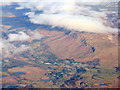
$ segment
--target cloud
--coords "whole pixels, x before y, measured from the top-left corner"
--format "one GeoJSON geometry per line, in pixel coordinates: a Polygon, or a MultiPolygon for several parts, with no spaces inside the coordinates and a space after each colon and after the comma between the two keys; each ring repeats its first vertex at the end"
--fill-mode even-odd
{"type": "Polygon", "coordinates": [[[1,40],[0,43],[0,56],[7,57],[11,56],[22,53],[23,52],[27,50],[31,49],[31,47],[26,45],[21,45],[20,47],[16,47],[13,43],[11,43],[7,40],[1,40]],[[4,53],[4,55],[1,54],[4,53]]]}
{"type": "Polygon", "coordinates": [[[19,5],[24,8],[28,8],[32,10],[24,15],[26,15],[30,18],[29,20],[34,23],[37,24],[51,25],[53,27],[58,27],[71,30],[78,31],[92,32],[99,33],[115,32],[119,31],[117,29],[113,28],[110,27],[105,25],[106,21],[101,18],[106,17],[106,13],[108,12],[97,11],[92,9],[92,7],[88,6],[86,6],[86,4],[93,5],[97,5],[101,3],[101,2],[103,3],[110,2],[110,0],[97,0],[93,2],[93,0],[70,0],[72,1],[66,0],[59,1],[53,0],[46,0],[42,1],[33,3],[23,3],[19,5]],[[37,11],[43,11],[40,13],[34,13],[37,11]],[[89,2],[91,3],[88,3],[89,2]]]}
{"type": "Polygon", "coordinates": [[[9,34],[8,36],[8,40],[11,41],[25,41],[29,39],[30,37],[30,36],[21,31],[22,32],[20,32],[17,34],[9,34]]]}
{"type": "Polygon", "coordinates": [[[36,31],[31,31],[26,33],[22,31],[21,31],[15,34],[12,33],[8,34],[8,39],[2,39],[1,37],[0,42],[0,56],[3,56],[2,53],[4,53],[4,58],[5,57],[7,57],[22,53],[23,52],[28,50],[32,50],[32,49],[29,45],[25,45],[20,42],[22,41],[23,42],[29,40],[36,39],[40,39],[44,36],[38,33],[40,32],[36,31]],[[20,43],[20,46],[15,46],[13,41],[18,41],[16,42],[20,43]]]}
{"type": "Polygon", "coordinates": [[[26,45],[22,45],[19,47],[15,49],[17,50],[14,50],[13,55],[15,54],[19,54],[32,48],[26,45]]]}
{"type": "MultiPolygon", "coordinates": [[[[95,5],[103,3],[113,2],[115,1],[107,0],[77,0],[77,2],[82,4],[86,4],[89,5],[87,4],[91,5],[95,5]]],[[[114,0],[117,1],[119,0],[114,0]]]]}
{"type": "Polygon", "coordinates": [[[12,33],[8,34],[8,40],[9,42],[14,41],[26,41],[30,39],[34,39],[32,38],[36,39],[40,39],[44,36],[42,35],[37,31],[31,31],[27,32],[27,35],[25,32],[21,31],[17,33],[12,33]]]}
{"type": "MultiPolygon", "coordinates": [[[[27,8],[31,10],[31,11],[26,13],[25,15],[27,15],[32,23],[38,24],[51,25],[51,27],[58,27],[66,29],[68,29],[76,31],[82,31],[89,32],[102,33],[113,32],[117,32],[118,30],[114,28],[109,27],[111,26],[107,26],[103,23],[108,23],[102,18],[107,16],[106,15],[107,11],[101,11],[93,10],[91,6],[89,5],[99,5],[97,4],[112,2],[111,0],[33,0],[29,1],[25,0],[24,2],[18,2],[18,3],[20,7],[15,8],[18,9],[22,9],[27,8]],[[36,13],[36,12],[40,12],[41,13],[36,13]]],[[[117,1],[119,0],[114,0],[117,1]]]]}
{"type": "Polygon", "coordinates": [[[39,14],[41,15],[36,15],[30,18],[30,21],[35,23],[38,24],[42,24],[51,25],[53,27],[59,27],[71,30],[80,31],[93,32],[102,33],[109,32],[113,32],[116,30],[114,29],[113,29],[104,25],[105,24],[101,23],[101,20],[97,18],[94,18],[80,15],[76,15],[72,16],[74,15],[59,14],[39,14]]]}

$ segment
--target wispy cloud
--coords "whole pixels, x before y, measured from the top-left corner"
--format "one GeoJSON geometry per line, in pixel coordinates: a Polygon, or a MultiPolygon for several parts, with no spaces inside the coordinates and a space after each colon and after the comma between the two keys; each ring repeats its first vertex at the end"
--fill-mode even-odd
{"type": "Polygon", "coordinates": [[[8,40],[11,41],[25,41],[29,39],[30,37],[30,36],[21,31],[22,32],[20,32],[17,34],[9,34],[8,36],[8,40]]]}
{"type": "Polygon", "coordinates": [[[13,44],[6,40],[1,40],[0,43],[1,46],[0,47],[1,48],[0,51],[0,55],[4,57],[7,57],[12,56],[16,54],[19,54],[29,49],[32,49],[30,47],[26,45],[22,45],[19,47],[17,47],[13,44]],[[4,53],[4,55],[1,54],[4,53]]]}
{"type": "Polygon", "coordinates": [[[32,48],[28,45],[22,44],[21,42],[27,41],[33,39],[40,39],[44,36],[38,33],[40,32],[34,31],[35,32],[30,31],[32,32],[28,32],[28,34],[22,31],[21,31],[17,33],[12,34],[14,33],[12,33],[8,34],[8,39],[0,39],[0,53],[1,55],[0,56],[8,57],[14,55],[19,54],[23,52],[28,50],[32,50],[32,48]],[[15,46],[14,43],[15,42],[17,41],[20,45],[21,46],[15,46]],[[4,53],[4,55],[1,54],[4,53]]]}
{"type": "MultiPolygon", "coordinates": [[[[58,27],[66,29],[68,29],[76,31],[82,31],[89,32],[102,33],[113,32],[117,32],[117,29],[113,28],[110,27],[105,25],[105,20],[101,17],[106,17],[106,11],[99,11],[93,10],[91,6],[89,5],[98,5],[98,4],[111,2],[111,0],[35,0],[27,1],[29,0],[24,0],[24,2],[19,2],[19,0],[18,0],[18,4],[21,6],[16,8],[17,9],[22,9],[27,8],[31,10],[31,11],[25,14],[26,15],[28,16],[30,21],[33,23],[39,24],[50,25],[53,27],[58,27]],[[40,13],[35,13],[38,11],[40,11],[40,13]]],[[[14,2],[12,0],[10,1],[14,2]]],[[[119,0],[114,0],[117,1],[119,0]]]]}

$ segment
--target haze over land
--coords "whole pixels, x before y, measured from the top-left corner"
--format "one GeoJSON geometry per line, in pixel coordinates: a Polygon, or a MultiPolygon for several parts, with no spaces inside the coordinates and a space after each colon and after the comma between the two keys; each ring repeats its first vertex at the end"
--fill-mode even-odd
{"type": "Polygon", "coordinates": [[[2,62],[2,86],[6,88],[46,88],[44,87],[53,88],[94,88],[92,87],[99,88],[108,88],[118,87],[118,80],[119,78],[117,74],[119,72],[118,59],[118,40],[119,36],[118,29],[118,20],[119,18],[117,13],[118,11],[117,9],[118,5],[117,0],[113,2],[109,0],[97,0],[93,2],[92,0],[75,0],[61,0],[63,1],[57,0],[25,0],[18,0],[15,2],[12,0],[6,0],[2,5],[2,15],[0,16],[2,19],[1,31],[2,35],[0,37],[0,47],[1,55],[0,55],[2,62]]]}

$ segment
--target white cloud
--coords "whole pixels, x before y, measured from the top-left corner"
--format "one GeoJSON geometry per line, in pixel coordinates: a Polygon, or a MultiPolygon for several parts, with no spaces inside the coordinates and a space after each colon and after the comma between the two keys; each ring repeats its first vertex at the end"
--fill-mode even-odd
{"type": "Polygon", "coordinates": [[[21,45],[20,47],[16,47],[15,45],[11,43],[7,40],[1,40],[0,43],[0,56],[7,57],[17,54],[19,54],[27,50],[31,49],[32,48],[26,45],[21,45]],[[4,53],[4,55],[1,54],[4,53]]]}
{"type": "Polygon", "coordinates": [[[32,11],[25,14],[29,16],[31,22],[38,24],[52,25],[50,26],[55,27],[61,27],[67,29],[78,31],[92,32],[99,33],[116,32],[117,32],[117,29],[114,29],[103,24],[106,22],[102,19],[102,17],[106,17],[106,11],[102,12],[97,11],[93,10],[90,6],[85,6],[85,4],[94,5],[102,3],[108,2],[111,0],[95,0],[97,1],[89,0],[70,0],[72,1],[66,0],[59,1],[53,0],[43,0],[39,2],[30,3],[32,2],[26,3],[20,3],[21,8],[22,7],[32,9],[30,10],[32,11]],[[39,13],[35,14],[35,11],[42,11],[42,13],[38,14],[39,13]],[[89,2],[91,3],[86,3],[89,2]]]}
{"type": "MultiPolygon", "coordinates": [[[[3,0],[5,1],[1,0],[0,1],[0,5],[5,6],[10,5],[14,2],[16,1],[13,0],[3,0]]],[[[18,1],[19,1],[20,0],[18,0],[18,1]]]]}
{"type": "MultiPolygon", "coordinates": [[[[29,16],[31,22],[38,24],[52,25],[50,26],[55,27],[61,27],[67,29],[78,31],[92,32],[99,33],[116,32],[117,32],[117,29],[114,29],[103,24],[106,22],[102,19],[102,17],[106,17],[106,11],[101,12],[93,10],[90,6],[86,6],[86,4],[89,5],[97,5],[103,3],[114,2],[110,0],[29,0],[31,1],[24,0],[20,0],[24,2],[19,2],[19,0],[18,0],[18,4],[21,6],[16,8],[17,9],[29,8],[32,11],[27,13],[24,15],[28,15],[28,18],[29,16]],[[34,13],[37,11],[43,11],[40,13],[34,13]]],[[[13,2],[15,1],[10,0],[13,2]]],[[[114,0],[117,1],[119,0],[114,0]]]]}
{"type": "Polygon", "coordinates": [[[12,34],[12,33],[8,35],[8,39],[7,40],[3,39],[0,39],[0,56],[2,56],[6,57],[14,55],[19,54],[23,52],[28,50],[32,50],[32,49],[29,45],[25,45],[20,43],[21,45],[19,47],[15,46],[13,42],[11,41],[26,41],[30,39],[30,40],[35,39],[40,39],[44,36],[38,33],[40,32],[36,31],[27,32],[29,33],[27,35],[25,32],[21,31],[16,34],[12,34]],[[4,53],[4,55],[1,54],[4,53]]]}
{"type": "Polygon", "coordinates": [[[19,54],[30,49],[31,49],[31,47],[24,45],[19,46],[21,47],[16,48],[16,50],[14,50],[13,55],[15,54],[19,54]]]}
{"type": "Polygon", "coordinates": [[[115,29],[108,27],[103,24],[101,19],[91,17],[79,15],[76,15],[72,16],[74,15],[60,14],[41,14],[39,15],[33,15],[33,18],[31,15],[30,20],[30,21],[35,23],[38,24],[42,24],[51,25],[53,27],[59,27],[72,30],[79,31],[94,32],[100,33],[113,32],[117,32],[117,29],[115,29]]]}
{"type": "Polygon", "coordinates": [[[8,37],[9,37],[8,40],[11,41],[25,41],[29,39],[30,37],[30,36],[21,31],[22,32],[20,32],[17,34],[9,34],[8,37]]]}

